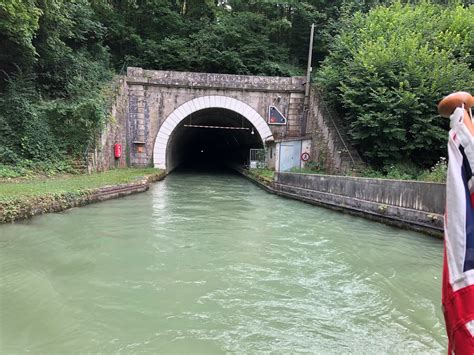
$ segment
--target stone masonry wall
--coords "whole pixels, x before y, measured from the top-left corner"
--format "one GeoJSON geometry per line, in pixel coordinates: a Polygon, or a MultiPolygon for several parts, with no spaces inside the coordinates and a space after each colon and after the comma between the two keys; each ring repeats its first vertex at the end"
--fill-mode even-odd
{"type": "Polygon", "coordinates": [[[239,100],[254,108],[266,120],[269,105],[275,105],[287,118],[289,123],[285,126],[269,126],[275,139],[282,139],[293,136],[299,136],[303,111],[304,89],[304,77],[292,77],[288,78],[276,77],[250,76],[222,74],[194,73],[144,70],[140,68],[128,68],[126,80],[128,88],[128,149],[130,153],[130,164],[134,166],[146,166],[151,164],[154,144],[160,126],[173,111],[183,104],[197,97],[214,95],[225,96],[239,100]]]}
{"type": "Polygon", "coordinates": [[[97,139],[95,146],[89,148],[88,155],[88,172],[108,170],[112,168],[123,168],[129,165],[127,161],[127,127],[128,105],[128,88],[125,77],[119,76],[115,80],[110,88],[110,100],[109,117],[100,135],[97,139]],[[120,159],[115,159],[114,154],[114,144],[122,144],[122,155],[120,159]]]}
{"type": "Polygon", "coordinates": [[[96,148],[89,149],[89,170],[105,170],[116,167],[135,166],[148,166],[152,164],[155,139],[162,124],[171,113],[181,105],[198,97],[215,95],[229,97],[243,102],[253,108],[266,120],[269,105],[276,106],[288,119],[287,125],[268,125],[276,141],[298,138],[312,133],[316,143],[312,156],[320,157],[321,153],[316,149],[327,145],[335,158],[331,155],[328,160],[334,166],[341,166],[337,154],[338,148],[331,139],[331,132],[326,130],[320,112],[317,108],[318,102],[312,96],[310,111],[306,122],[304,122],[304,77],[273,77],[163,71],[145,70],[138,68],[127,68],[127,76],[117,77],[112,87],[110,117],[98,140],[96,148]],[[114,143],[122,144],[123,150],[122,157],[116,161],[113,152],[114,143]]]}
{"type": "Polygon", "coordinates": [[[310,109],[308,121],[313,125],[312,130],[312,139],[313,143],[312,148],[312,153],[313,161],[319,162],[324,166],[325,170],[331,173],[342,173],[363,166],[364,164],[358,153],[351,145],[340,122],[336,121],[329,109],[324,102],[319,92],[313,88],[310,99],[310,109]]]}
{"type": "Polygon", "coordinates": [[[232,89],[270,92],[293,91],[298,92],[304,90],[305,77],[281,77],[259,76],[206,73],[188,72],[149,70],[145,70],[141,68],[129,67],[127,70],[127,76],[129,80],[141,85],[154,85],[180,87],[199,89],[232,89]]]}

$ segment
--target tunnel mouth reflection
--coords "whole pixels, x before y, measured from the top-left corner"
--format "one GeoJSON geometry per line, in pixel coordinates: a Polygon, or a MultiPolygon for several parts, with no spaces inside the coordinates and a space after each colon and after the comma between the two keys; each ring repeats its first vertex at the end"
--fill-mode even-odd
{"type": "Polygon", "coordinates": [[[218,169],[240,165],[248,164],[250,149],[260,149],[264,147],[262,140],[256,128],[243,115],[227,109],[217,108],[208,108],[193,113],[182,120],[172,133],[169,140],[167,152],[167,167],[169,171],[173,170],[178,167],[183,168],[191,168],[218,169]]]}

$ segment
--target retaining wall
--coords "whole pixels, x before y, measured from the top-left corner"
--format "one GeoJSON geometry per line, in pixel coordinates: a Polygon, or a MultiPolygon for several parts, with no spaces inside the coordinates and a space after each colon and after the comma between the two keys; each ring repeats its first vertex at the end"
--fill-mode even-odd
{"type": "Polygon", "coordinates": [[[323,166],[325,170],[331,173],[338,174],[344,173],[364,166],[364,163],[356,150],[350,143],[344,124],[327,105],[323,99],[322,95],[316,87],[312,87],[310,99],[309,116],[309,120],[312,124],[312,160],[323,166]]]}
{"type": "Polygon", "coordinates": [[[443,217],[445,202],[445,184],[424,182],[351,177],[324,175],[316,175],[289,173],[275,173],[275,179],[270,187],[273,193],[322,206],[345,211],[378,221],[439,236],[443,235],[443,217]]]}

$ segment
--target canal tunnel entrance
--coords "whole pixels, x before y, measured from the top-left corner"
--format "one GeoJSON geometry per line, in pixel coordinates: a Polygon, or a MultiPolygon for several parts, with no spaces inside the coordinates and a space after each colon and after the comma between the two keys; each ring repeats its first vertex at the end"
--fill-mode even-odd
{"type": "Polygon", "coordinates": [[[224,165],[246,164],[251,149],[262,149],[267,142],[273,142],[274,138],[269,126],[265,120],[255,109],[244,102],[230,97],[217,95],[198,97],[187,102],[176,108],[165,120],[161,125],[155,140],[153,152],[153,163],[154,167],[166,170],[168,173],[180,165],[191,164],[204,164],[224,165]]]}
{"type": "Polygon", "coordinates": [[[255,126],[242,115],[229,109],[219,108],[208,108],[191,113],[178,124],[169,137],[166,158],[168,172],[178,167],[207,168],[218,168],[248,164],[250,149],[260,149],[264,148],[262,140],[255,126]]]}

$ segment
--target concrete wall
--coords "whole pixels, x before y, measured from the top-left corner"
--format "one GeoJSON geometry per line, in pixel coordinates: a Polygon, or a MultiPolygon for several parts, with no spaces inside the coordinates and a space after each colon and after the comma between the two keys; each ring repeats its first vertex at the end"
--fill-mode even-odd
{"type": "Polygon", "coordinates": [[[443,217],[445,202],[445,184],[409,181],[363,178],[339,176],[286,173],[276,173],[273,187],[278,194],[337,209],[344,209],[373,219],[438,235],[442,234],[443,226],[443,217]]]}

